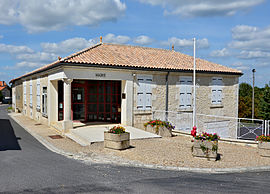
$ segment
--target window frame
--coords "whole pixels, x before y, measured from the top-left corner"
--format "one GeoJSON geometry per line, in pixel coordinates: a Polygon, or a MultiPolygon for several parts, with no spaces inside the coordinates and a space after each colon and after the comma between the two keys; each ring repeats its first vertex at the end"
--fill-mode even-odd
{"type": "Polygon", "coordinates": [[[222,105],[223,99],[222,101],[223,97],[223,78],[221,77],[212,77],[211,82],[212,87],[211,90],[211,104],[214,105],[222,105]]]}
{"type": "Polygon", "coordinates": [[[136,105],[137,110],[151,110],[152,108],[152,90],[153,76],[151,75],[137,75],[138,88],[137,89],[137,107],[136,105]],[[142,103],[139,103],[140,102],[142,103]]]}

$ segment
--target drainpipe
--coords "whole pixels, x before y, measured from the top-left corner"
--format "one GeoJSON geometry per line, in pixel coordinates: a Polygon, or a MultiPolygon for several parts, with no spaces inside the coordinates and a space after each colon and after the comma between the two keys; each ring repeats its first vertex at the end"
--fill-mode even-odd
{"type": "Polygon", "coordinates": [[[165,110],[166,108],[165,112],[166,110],[165,115],[165,120],[168,121],[168,100],[169,90],[168,77],[170,72],[167,72],[166,77],[166,97],[165,110]]]}

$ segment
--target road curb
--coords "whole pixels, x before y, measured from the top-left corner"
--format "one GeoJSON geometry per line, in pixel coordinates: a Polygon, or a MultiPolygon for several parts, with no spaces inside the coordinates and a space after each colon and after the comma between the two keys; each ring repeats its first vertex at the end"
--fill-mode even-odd
{"type": "Polygon", "coordinates": [[[66,156],[72,156],[75,154],[66,152],[65,151],[58,148],[53,145],[46,140],[42,137],[26,127],[17,119],[11,114],[8,114],[11,118],[23,128],[31,135],[43,145],[48,149],[52,151],[53,152],[66,156]]]}
{"type": "Polygon", "coordinates": [[[49,150],[56,153],[73,159],[83,161],[81,162],[88,163],[111,164],[117,166],[135,167],[139,167],[153,169],[164,170],[183,171],[187,172],[204,173],[218,174],[233,173],[253,172],[257,172],[270,171],[270,166],[250,167],[228,168],[202,168],[180,167],[164,166],[158,165],[152,165],[134,162],[132,161],[119,163],[119,161],[115,162],[115,161],[104,162],[103,160],[102,162],[96,161],[90,157],[86,157],[82,155],[70,153],[56,147],[42,137],[21,124],[19,120],[15,118],[12,114],[7,114],[23,128],[49,150]]]}

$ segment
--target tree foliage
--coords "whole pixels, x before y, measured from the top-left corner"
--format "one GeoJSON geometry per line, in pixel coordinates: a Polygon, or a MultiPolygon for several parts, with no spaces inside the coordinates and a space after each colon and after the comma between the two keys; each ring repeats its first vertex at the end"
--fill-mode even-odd
{"type": "MultiPolygon", "coordinates": [[[[270,119],[270,89],[268,85],[267,85],[263,88],[254,87],[254,118],[261,119],[270,119]],[[268,113],[269,111],[269,115],[268,117],[268,113]]],[[[241,83],[239,86],[239,104],[238,109],[239,107],[238,113],[238,117],[241,118],[252,118],[252,86],[246,83],[241,83]]]]}
{"type": "Polygon", "coordinates": [[[266,84],[264,89],[262,93],[261,101],[260,106],[260,112],[259,116],[264,119],[266,120],[270,120],[270,88],[268,84],[266,84]]]}

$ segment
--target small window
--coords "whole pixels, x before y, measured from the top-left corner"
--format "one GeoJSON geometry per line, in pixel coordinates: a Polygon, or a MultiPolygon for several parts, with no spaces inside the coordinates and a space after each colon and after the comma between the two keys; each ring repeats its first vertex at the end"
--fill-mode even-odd
{"type": "Polygon", "coordinates": [[[23,84],[23,95],[24,101],[24,105],[26,105],[26,81],[24,81],[23,84]]]}
{"type": "Polygon", "coordinates": [[[223,82],[221,77],[213,77],[212,80],[212,96],[211,100],[212,104],[222,104],[222,90],[223,82]]]}
{"type": "Polygon", "coordinates": [[[37,78],[36,91],[36,98],[37,110],[40,110],[40,78],[37,78]]]}
{"type": "Polygon", "coordinates": [[[137,78],[138,82],[137,99],[137,109],[140,110],[151,110],[152,106],[152,85],[151,87],[152,81],[152,75],[138,75],[137,78]]]}
{"type": "Polygon", "coordinates": [[[30,93],[29,92],[30,100],[30,104],[29,104],[32,109],[32,91],[33,93],[32,88],[33,88],[32,85],[32,81],[31,79],[29,83],[30,93]]]}
{"type": "Polygon", "coordinates": [[[190,76],[180,76],[180,97],[179,108],[184,109],[193,107],[192,106],[192,77],[190,76]]]}
{"type": "Polygon", "coordinates": [[[43,116],[47,116],[47,87],[43,87],[42,94],[42,112],[43,116]]]}

